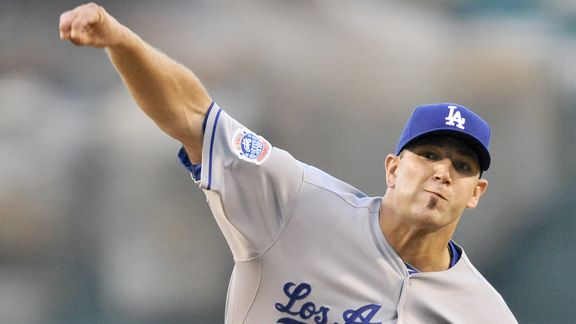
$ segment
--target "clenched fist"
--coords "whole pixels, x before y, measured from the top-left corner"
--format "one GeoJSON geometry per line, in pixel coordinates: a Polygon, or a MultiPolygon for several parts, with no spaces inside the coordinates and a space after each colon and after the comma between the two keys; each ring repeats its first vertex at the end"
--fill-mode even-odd
{"type": "Polygon", "coordinates": [[[96,47],[111,47],[117,45],[121,42],[123,27],[119,22],[106,12],[104,8],[94,3],[90,3],[81,5],[72,10],[63,13],[60,17],[59,29],[60,31],[60,38],[63,40],[69,40],[76,45],[84,45],[96,47]]]}

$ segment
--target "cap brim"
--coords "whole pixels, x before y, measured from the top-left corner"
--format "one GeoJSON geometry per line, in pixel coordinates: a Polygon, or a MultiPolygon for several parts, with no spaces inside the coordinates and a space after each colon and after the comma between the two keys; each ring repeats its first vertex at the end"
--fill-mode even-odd
{"type": "Polygon", "coordinates": [[[436,129],[418,135],[414,137],[409,141],[405,143],[397,153],[398,154],[405,148],[409,145],[430,136],[436,136],[440,135],[453,137],[463,142],[474,151],[478,159],[479,164],[482,171],[486,171],[489,167],[491,162],[491,157],[489,152],[483,144],[479,140],[472,136],[467,133],[458,131],[453,129],[436,129]]]}

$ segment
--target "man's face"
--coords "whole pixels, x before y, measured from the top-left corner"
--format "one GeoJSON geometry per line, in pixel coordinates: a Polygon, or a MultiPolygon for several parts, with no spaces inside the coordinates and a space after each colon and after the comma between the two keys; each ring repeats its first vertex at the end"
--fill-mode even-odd
{"type": "Polygon", "coordinates": [[[406,147],[399,156],[389,155],[386,160],[387,182],[388,188],[391,192],[393,208],[402,215],[403,221],[412,222],[416,225],[434,230],[454,223],[459,219],[465,208],[475,208],[481,196],[487,188],[487,181],[479,177],[480,169],[477,157],[471,149],[459,140],[446,136],[432,136],[406,147]]]}

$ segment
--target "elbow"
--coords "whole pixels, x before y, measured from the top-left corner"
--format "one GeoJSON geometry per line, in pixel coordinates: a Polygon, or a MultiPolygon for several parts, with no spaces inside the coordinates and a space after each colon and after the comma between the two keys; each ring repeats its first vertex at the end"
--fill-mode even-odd
{"type": "Polygon", "coordinates": [[[181,118],[164,123],[163,125],[159,124],[159,127],[168,135],[181,143],[187,150],[191,158],[195,155],[199,155],[201,154],[203,138],[203,125],[205,114],[195,113],[190,113],[180,117],[181,118]]]}

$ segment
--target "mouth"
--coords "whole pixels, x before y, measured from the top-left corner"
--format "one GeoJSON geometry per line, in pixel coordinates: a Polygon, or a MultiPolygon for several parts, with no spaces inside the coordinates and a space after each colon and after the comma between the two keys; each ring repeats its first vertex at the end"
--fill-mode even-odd
{"type": "Polygon", "coordinates": [[[423,190],[426,192],[432,194],[441,199],[447,201],[448,199],[442,194],[438,192],[429,190],[423,190]]]}

